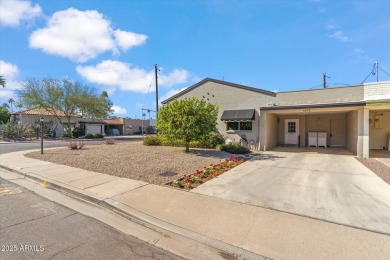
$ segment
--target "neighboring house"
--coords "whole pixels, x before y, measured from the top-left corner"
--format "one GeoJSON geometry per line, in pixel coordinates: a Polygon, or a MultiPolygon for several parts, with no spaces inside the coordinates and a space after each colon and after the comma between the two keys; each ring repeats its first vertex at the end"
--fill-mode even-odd
{"type": "Polygon", "coordinates": [[[124,125],[124,135],[133,135],[133,134],[142,132],[142,126],[145,133],[146,131],[150,125],[150,121],[149,120],[135,119],[131,119],[123,118],[125,119],[120,119],[123,121],[124,125]]]}
{"type": "MultiPolygon", "coordinates": [[[[40,119],[43,118],[45,122],[53,121],[54,122],[52,131],[54,136],[58,137],[62,136],[64,132],[64,127],[60,123],[58,119],[54,114],[58,115],[63,123],[68,121],[64,113],[60,111],[54,111],[56,110],[49,111],[43,108],[32,108],[28,109],[11,114],[15,117],[14,118],[15,122],[25,125],[29,125],[33,126],[37,123],[39,124],[40,119]]],[[[72,116],[70,121],[71,123],[71,127],[73,128],[81,117],[81,116],[77,115],[72,116]]]]}
{"type": "Polygon", "coordinates": [[[218,80],[207,78],[162,102],[164,104],[176,99],[181,99],[195,97],[219,105],[220,109],[218,116],[218,129],[221,134],[232,140],[237,142],[244,133],[249,142],[264,151],[279,145],[306,146],[313,145],[346,147],[360,157],[369,157],[369,149],[389,149],[390,121],[390,82],[378,82],[355,86],[340,87],[309,90],[282,92],[277,93],[218,80]],[[313,134],[316,136],[315,141],[311,138],[313,134]]]}
{"type": "Polygon", "coordinates": [[[124,135],[124,125],[123,119],[105,119],[104,121],[106,125],[105,132],[108,135],[124,135]],[[113,131],[116,130],[118,131],[113,131]]]}

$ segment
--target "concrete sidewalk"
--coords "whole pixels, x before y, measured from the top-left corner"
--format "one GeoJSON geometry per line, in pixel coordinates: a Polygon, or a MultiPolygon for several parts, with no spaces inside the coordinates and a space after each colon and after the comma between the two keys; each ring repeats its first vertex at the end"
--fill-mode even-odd
{"type": "Polygon", "coordinates": [[[261,258],[261,256],[278,259],[390,259],[390,235],[382,234],[321,221],[309,218],[225,200],[213,197],[150,184],[144,182],[126,179],[23,157],[25,151],[5,154],[0,155],[0,163],[2,167],[38,181],[45,181],[46,185],[59,189],[115,210],[136,219],[171,231],[203,243],[219,248],[235,248],[240,249],[240,253],[236,254],[249,258],[261,258]]]}

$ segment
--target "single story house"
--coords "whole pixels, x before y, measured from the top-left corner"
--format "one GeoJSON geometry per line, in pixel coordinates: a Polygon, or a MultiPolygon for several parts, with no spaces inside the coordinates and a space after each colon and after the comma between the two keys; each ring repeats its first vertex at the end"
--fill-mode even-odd
{"type": "MultiPolygon", "coordinates": [[[[46,123],[52,121],[53,123],[52,129],[54,137],[61,137],[64,133],[64,127],[60,123],[58,119],[55,115],[56,115],[60,118],[62,122],[67,122],[67,119],[65,115],[62,111],[52,110],[48,110],[44,108],[32,108],[14,113],[12,115],[14,119],[18,124],[29,125],[36,127],[36,125],[39,126],[40,120],[42,117],[46,123]]],[[[71,128],[74,128],[81,117],[80,115],[73,115],[70,120],[71,128]]]]}
{"type": "Polygon", "coordinates": [[[209,78],[207,78],[170,97],[161,103],[166,104],[175,99],[182,99],[195,97],[219,105],[220,109],[218,116],[217,128],[222,135],[234,141],[238,142],[243,134],[249,142],[259,149],[265,151],[279,145],[304,146],[329,146],[344,147],[364,158],[369,157],[369,149],[390,150],[390,82],[376,82],[353,86],[338,87],[308,90],[280,92],[274,92],[209,78]]]}

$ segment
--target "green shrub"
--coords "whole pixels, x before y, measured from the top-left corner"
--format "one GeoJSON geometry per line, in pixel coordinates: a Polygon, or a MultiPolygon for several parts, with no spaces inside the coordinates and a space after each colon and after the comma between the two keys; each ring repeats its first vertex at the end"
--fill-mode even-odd
{"type": "Polygon", "coordinates": [[[234,143],[230,144],[222,144],[220,147],[221,151],[223,151],[234,154],[245,154],[250,153],[250,150],[247,148],[242,146],[237,143],[234,143]]]}
{"type": "Polygon", "coordinates": [[[148,136],[144,138],[143,143],[144,145],[151,146],[160,146],[162,144],[160,139],[159,136],[148,136]]]}
{"type": "Polygon", "coordinates": [[[220,145],[225,143],[225,141],[222,135],[218,132],[212,132],[207,135],[203,136],[199,141],[199,146],[202,148],[209,148],[213,149],[216,148],[217,145],[220,145]]]}
{"type": "Polygon", "coordinates": [[[101,134],[97,133],[93,134],[87,134],[86,137],[88,139],[93,139],[101,138],[105,137],[101,134]]]}
{"type": "Polygon", "coordinates": [[[81,127],[75,127],[73,131],[72,132],[73,136],[76,138],[81,137],[79,136],[84,136],[85,134],[85,129],[81,127]]]}
{"type": "Polygon", "coordinates": [[[63,133],[62,137],[65,138],[71,138],[72,136],[72,134],[70,133],[64,132],[66,133],[63,133]]]}

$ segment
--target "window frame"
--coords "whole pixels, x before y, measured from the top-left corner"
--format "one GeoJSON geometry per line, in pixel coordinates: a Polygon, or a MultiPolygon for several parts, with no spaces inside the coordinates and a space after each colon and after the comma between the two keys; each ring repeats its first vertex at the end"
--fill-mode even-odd
{"type": "Polygon", "coordinates": [[[225,122],[226,124],[226,131],[253,131],[253,121],[227,121],[225,122]],[[241,124],[243,123],[250,123],[251,125],[250,129],[242,129],[241,124]],[[233,123],[237,124],[237,129],[229,129],[229,123],[233,123]]]}

